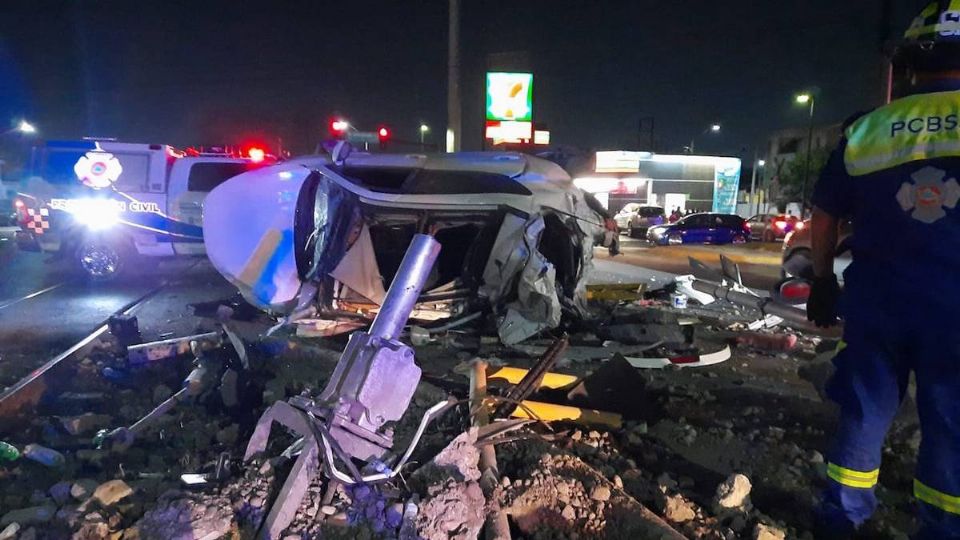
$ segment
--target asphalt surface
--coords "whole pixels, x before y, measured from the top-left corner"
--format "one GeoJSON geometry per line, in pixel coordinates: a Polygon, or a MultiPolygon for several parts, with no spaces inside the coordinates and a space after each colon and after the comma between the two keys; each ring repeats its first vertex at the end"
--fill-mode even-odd
{"type": "MultiPolygon", "coordinates": [[[[0,391],[85,337],[101,325],[116,311],[162,285],[168,285],[149,302],[151,310],[156,311],[170,331],[190,332],[192,323],[185,328],[177,328],[178,313],[190,313],[187,303],[230,297],[234,290],[206,261],[199,258],[158,261],[150,261],[132,278],[112,283],[90,283],[73,275],[64,263],[46,261],[50,257],[44,254],[18,251],[5,234],[0,230],[0,391]]],[[[145,339],[151,332],[157,334],[160,329],[142,328],[145,339]]]]}
{"type": "Polygon", "coordinates": [[[693,257],[710,266],[718,268],[721,253],[730,258],[740,266],[741,274],[745,285],[751,288],[766,291],[770,291],[780,279],[780,271],[781,243],[769,243],[755,242],[744,245],[700,245],[654,246],[644,241],[621,236],[621,254],[614,257],[609,256],[606,250],[596,250],[595,257],[598,261],[610,261],[678,275],[691,274],[689,258],[693,257]]]}
{"type": "MultiPolygon", "coordinates": [[[[117,282],[91,283],[73,274],[65,263],[48,261],[49,255],[16,250],[10,231],[0,228],[0,391],[85,337],[105,322],[110,315],[154,289],[164,285],[163,289],[144,306],[153,324],[145,324],[146,314],[141,317],[141,330],[145,339],[160,339],[168,334],[181,335],[197,330],[198,322],[188,307],[189,303],[227,298],[234,294],[234,288],[215,272],[205,259],[197,258],[146,260],[134,276],[117,282]]],[[[779,277],[779,246],[686,246],[652,247],[642,242],[622,237],[622,255],[611,259],[605,250],[597,249],[594,283],[647,281],[654,285],[661,285],[671,280],[673,275],[689,273],[688,257],[694,256],[713,266],[718,266],[719,254],[724,253],[740,263],[746,286],[768,290],[779,277]]]]}

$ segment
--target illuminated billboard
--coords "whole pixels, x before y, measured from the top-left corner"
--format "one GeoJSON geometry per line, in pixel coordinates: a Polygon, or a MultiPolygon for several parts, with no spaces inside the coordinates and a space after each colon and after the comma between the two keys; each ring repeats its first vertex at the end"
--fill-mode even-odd
{"type": "Polygon", "coordinates": [[[486,76],[486,120],[532,122],[533,75],[529,73],[488,72],[486,76]]]}

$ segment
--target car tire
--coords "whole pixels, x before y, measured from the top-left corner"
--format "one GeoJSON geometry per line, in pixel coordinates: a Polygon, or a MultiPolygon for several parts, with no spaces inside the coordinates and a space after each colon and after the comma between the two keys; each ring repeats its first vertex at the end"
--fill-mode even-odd
{"type": "Polygon", "coordinates": [[[785,279],[789,277],[798,277],[807,278],[812,277],[812,270],[813,266],[812,257],[812,250],[805,248],[797,248],[789,253],[783,260],[780,271],[781,278],[785,279]],[[787,272],[787,267],[791,267],[794,271],[792,274],[787,272]]]}
{"type": "Polygon", "coordinates": [[[748,238],[746,236],[742,235],[736,235],[732,237],[731,244],[745,244],[748,242],[748,238]]]}
{"type": "Polygon", "coordinates": [[[116,280],[127,272],[131,264],[135,252],[132,246],[124,239],[111,238],[99,235],[88,235],[80,240],[76,247],[74,254],[75,269],[88,280],[94,282],[107,282],[116,280]]]}

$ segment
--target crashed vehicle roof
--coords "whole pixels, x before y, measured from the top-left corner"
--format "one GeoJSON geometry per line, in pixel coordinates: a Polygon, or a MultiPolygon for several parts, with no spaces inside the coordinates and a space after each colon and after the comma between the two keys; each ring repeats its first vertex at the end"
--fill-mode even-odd
{"type": "Polygon", "coordinates": [[[537,211],[544,206],[561,209],[569,205],[563,200],[573,191],[579,191],[573,184],[571,177],[560,166],[541,158],[512,152],[463,152],[446,154],[379,154],[353,153],[340,165],[334,164],[328,157],[312,156],[297,158],[276,166],[287,170],[299,166],[310,168],[326,167],[351,182],[351,190],[367,202],[394,203],[405,208],[427,207],[432,208],[483,207],[491,209],[504,205],[526,212],[537,211]]]}

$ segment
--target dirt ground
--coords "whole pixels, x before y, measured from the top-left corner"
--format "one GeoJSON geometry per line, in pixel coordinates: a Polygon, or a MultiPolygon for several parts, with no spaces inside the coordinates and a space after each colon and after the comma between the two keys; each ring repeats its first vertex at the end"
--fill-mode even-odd
{"type": "MultiPolygon", "coordinates": [[[[552,371],[585,377],[578,399],[563,391],[543,392],[532,399],[556,403],[578,403],[623,415],[621,427],[558,422],[529,424],[495,445],[500,474],[483,479],[477,463],[476,432],[470,440],[469,411],[463,403],[432,425],[399,479],[385,485],[330,488],[322,477],[315,478],[284,538],[475,538],[493,511],[505,513],[513,538],[672,538],[735,539],[813,538],[813,506],[825,480],[824,456],[837,412],[820,398],[815,383],[835,343],[804,335],[792,351],[773,351],[735,345],[731,358],[722,364],[697,368],[624,371],[615,354],[655,356],[670,353],[665,348],[617,343],[602,339],[595,323],[569,329],[571,347],[552,371]]],[[[256,341],[257,325],[246,327],[253,367],[239,376],[239,405],[226,406],[220,391],[210,391],[174,411],[124,453],[95,448],[92,440],[97,430],[130,424],[172,393],[191,369],[190,355],[147,368],[105,376],[121,361],[108,340],[76,369],[73,392],[47,403],[18,430],[2,437],[23,452],[32,443],[59,451],[62,462],[49,466],[27,458],[0,463],[0,538],[254,538],[293,461],[281,454],[294,438],[282,434],[273,438],[266,454],[246,464],[239,459],[259,414],[276,399],[322,389],[346,340],[342,337],[322,340],[280,339],[256,341]],[[213,473],[218,461],[227,474],[200,487],[184,485],[182,473],[213,473]]],[[[467,398],[469,361],[480,358],[494,365],[531,366],[554,337],[545,335],[510,350],[473,332],[450,333],[416,351],[425,376],[407,414],[397,427],[397,446],[405,444],[426,408],[449,397],[467,398]]],[[[912,530],[910,490],[914,457],[919,441],[914,413],[908,403],[889,436],[879,487],[881,510],[861,534],[865,538],[901,539],[912,530]]],[[[752,314],[729,307],[674,312],[661,302],[598,309],[601,318],[631,310],[691,318],[696,346],[705,352],[737,340],[752,314]]],[[[211,352],[229,364],[230,349],[211,352]]],[[[490,382],[494,395],[507,388],[494,379],[490,382]]],[[[773,335],[791,333],[780,327],[762,332],[773,335]]]]}

